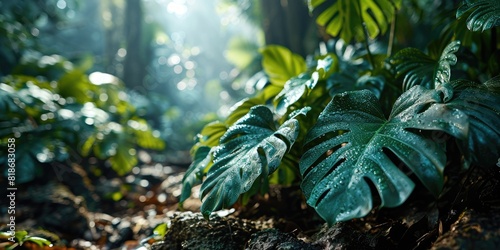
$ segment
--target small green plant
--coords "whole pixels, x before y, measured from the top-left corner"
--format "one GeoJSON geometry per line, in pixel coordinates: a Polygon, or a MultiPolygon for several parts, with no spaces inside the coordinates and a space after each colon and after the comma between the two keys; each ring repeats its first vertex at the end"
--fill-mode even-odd
{"type": "Polygon", "coordinates": [[[44,238],[40,237],[32,236],[28,235],[28,232],[24,230],[20,230],[22,231],[16,231],[12,236],[12,232],[0,232],[0,237],[4,238],[11,242],[12,244],[4,246],[6,250],[10,250],[22,245],[27,242],[31,242],[34,243],[40,247],[47,246],[52,246],[52,243],[48,240],[44,238]]]}
{"type": "Polygon", "coordinates": [[[153,230],[153,234],[141,240],[140,244],[145,247],[146,247],[153,244],[155,242],[161,241],[165,236],[168,231],[169,225],[166,223],[160,223],[162,224],[158,224],[153,230]]]}
{"type": "MultiPolygon", "coordinates": [[[[0,148],[6,147],[9,138],[15,139],[16,168],[18,172],[17,183],[29,182],[44,170],[38,166],[45,163],[63,162],[69,159],[75,161],[81,160],[81,157],[95,156],[101,159],[109,161],[113,170],[122,175],[130,171],[137,163],[136,148],[159,149],[164,148],[164,143],[147,122],[136,113],[135,108],[129,101],[122,83],[114,76],[97,72],[88,75],[84,72],[87,67],[75,65],[57,55],[30,59],[17,66],[12,75],[5,76],[0,84],[0,148]]],[[[7,157],[3,154],[0,158],[0,164],[7,166],[7,157]]]]}
{"type": "Polygon", "coordinates": [[[492,168],[497,162],[500,152],[500,82],[498,58],[500,45],[496,28],[500,23],[497,0],[464,1],[460,6],[439,6],[431,13],[414,23],[406,14],[410,12],[424,13],[425,1],[411,0],[357,0],[313,1],[308,3],[311,11],[332,39],[324,44],[321,51],[307,60],[280,46],[269,46],[262,50],[264,71],[268,77],[268,84],[257,92],[255,96],[238,103],[225,121],[208,124],[200,133],[197,144],[193,148],[194,161],[184,176],[181,202],[188,198],[193,186],[201,183],[202,213],[207,217],[215,210],[232,206],[240,198],[243,204],[253,194],[265,192],[269,183],[299,184],[307,201],[329,224],[367,215],[373,207],[372,195],[380,195],[381,207],[396,207],[406,201],[416,185],[412,174],[436,197],[441,193],[445,181],[444,170],[449,158],[461,159],[464,169],[473,164],[492,168]],[[419,36],[432,41],[426,49],[408,47],[396,28],[396,19],[419,36]],[[460,149],[459,153],[447,152],[447,144],[453,143],[460,149]],[[449,10],[454,10],[457,18],[449,17],[449,10]],[[432,34],[426,30],[429,26],[436,27],[432,34]]]}

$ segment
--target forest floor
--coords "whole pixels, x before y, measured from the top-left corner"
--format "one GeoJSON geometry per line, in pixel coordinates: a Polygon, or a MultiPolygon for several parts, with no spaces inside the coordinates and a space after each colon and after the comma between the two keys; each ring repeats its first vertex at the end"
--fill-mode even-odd
{"type": "MultiPolygon", "coordinates": [[[[298,187],[288,187],[272,186],[268,195],[253,197],[245,207],[237,204],[233,208],[215,213],[208,222],[198,212],[201,204],[198,189],[194,187],[192,197],[183,203],[183,209],[179,207],[178,200],[181,190],[181,183],[185,168],[158,164],[147,164],[122,177],[105,178],[90,180],[80,166],[74,165],[62,180],[41,181],[20,187],[16,205],[16,230],[26,230],[30,236],[36,236],[48,239],[53,243],[52,247],[39,247],[35,244],[27,242],[17,249],[327,249],[500,249],[500,170],[475,168],[465,173],[455,174],[456,178],[448,180],[442,195],[436,199],[428,194],[423,188],[417,188],[407,202],[396,208],[376,208],[366,217],[328,226],[305,202],[298,187]]],[[[11,246],[10,242],[4,237],[0,237],[0,248],[11,246]]],[[[6,225],[7,215],[1,215],[0,220],[2,225],[6,225]]],[[[0,228],[4,232],[7,228],[0,228]]]]}

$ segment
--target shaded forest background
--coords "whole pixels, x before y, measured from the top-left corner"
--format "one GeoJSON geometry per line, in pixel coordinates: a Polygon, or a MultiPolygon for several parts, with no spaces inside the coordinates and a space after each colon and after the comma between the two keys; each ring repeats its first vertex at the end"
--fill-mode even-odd
{"type": "Polygon", "coordinates": [[[162,157],[169,156],[171,161],[187,162],[190,158],[186,153],[192,145],[194,137],[204,124],[228,113],[230,106],[246,95],[254,92],[253,83],[246,80],[261,69],[258,49],[265,44],[280,44],[303,56],[312,53],[317,45],[315,24],[309,15],[306,4],[301,1],[248,1],[234,0],[197,2],[190,0],[163,1],[159,0],[115,0],[103,1],[56,0],[52,1],[2,1],[2,27],[1,72],[3,76],[13,73],[22,62],[45,55],[59,55],[76,64],[86,64],[86,73],[103,72],[116,76],[123,81],[132,103],[141,108],[141,114],[161,136],[166,143],[166,154],[155,154],[159,161],[166,161],[162,157]]]}

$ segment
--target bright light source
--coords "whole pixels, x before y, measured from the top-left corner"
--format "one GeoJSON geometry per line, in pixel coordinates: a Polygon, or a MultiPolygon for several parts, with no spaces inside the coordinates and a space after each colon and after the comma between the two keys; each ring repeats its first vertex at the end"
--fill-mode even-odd
{"type": "Polygon", "coordinates": [[[187,86],[186,82],[182,81],[177,84],[177,89],[181,91],[185,90],[187,86]]]}
{"type": "Polygon", "coordinates": [[[162,203],[166,201],[167,195],[164,193],[160,193],[162,194],[159,194],[157,198],[158,200],[158,202],[162,203]]]}
{"type": "Polygon", "coordinates": [[[230,97],[229,93],[226,91],[221,91],[219,95],[221,99],[226,100],[228,100],[230,97]]]}
{"type": "Polygon", "coordinates": [[[119,80],[117,77],[110,74],[99,72],[94,72],[90,74],[89,77],[90,82],[94,84],[95,85],[109,84],[113,84],[117,85],[119,84],[119,80]]]}
{"type": "Polygon", "coordinates": [[[90,118],[86,118],[85,121],[86,124],[90,126],[92,126],[94,123],[94,119],[90,118]]]}
{"type": "Polygon", "coordinates": [[[188,61],[184,63],[184,67],[189,70],[194,68],[195,66],[194,62],[192,61],[188,61]]]}
{"type": "Polygon", "coordinates": [[[173,68],[174,72],[174,73],[178,74],[182,73],[183,69],[183,67],[179,65],[177,65],[173,68]]]}
{"type": "Polygon", "coordinates": [[[179,64],[181,60],[180,56],[176,54],[174,54],[170,56],[167,61],[169,62],[167,63],[171,66],[179,64]]]}
{"type": "Polygon", "coordinates": [[[125,48],[120,48],[117,52],[117,54],[118,56],[123,58],[124,57],[126,56],[127,52],[125,48]]]}
{"type": "Polygon", "coordinates": [[[144,179],[140,181],[139,184],[143,187],[148,187],[149,185],[149,181],[144,179]]]}
{"type": "Polygon", "coordinates": [[[199,54],[200,52],[200,48],[198,47],[192,47],[190,53],[191,51],[191,55],[195,56],[199,54]]]}
{"type": "Polygon", "coordinates": [[[195,71],[193,70],[188,70],[186,73],[186,77],[190,78],[194,78],[195,74],[195,71]]]}
{"type": "Polygon", "coordinates": [[[174,14],[179,17],[184,15],[186,14],[188,9],[186,5],[185,6],[185,1],[179,0],[174,0],[167,5],[167,11],[170,13],[174,14]]]}
{"type": "Polygon", "coordinates": [[[106,102],[108,99],[108,95],[105,93],[101,93],[99,96],[99,100],[103,102],[106,102]]]}
{"type": "Polygon", "coordinates": [[[165,56],[162,56],[158,58],[158,63],[159,65],[163,65],[167,64],[168,60],[167,59],[165,56]]]}
{"type": "Polygon", "coordinates": [[[56,6],[60,9],[65,9],[67,5],[66,1],[62,0],[59,0],[56,5],[58,5],[56,6]]]}

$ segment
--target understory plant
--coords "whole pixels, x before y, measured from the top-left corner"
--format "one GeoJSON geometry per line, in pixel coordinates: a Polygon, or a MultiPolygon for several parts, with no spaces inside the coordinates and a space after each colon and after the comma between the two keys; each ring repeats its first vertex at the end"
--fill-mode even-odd
{"type": "Polygon", "coordinates": [[[190,196],[192,187],[201,183],[202,214],[207,217],[215,210],[230,207],[239,200],[244,204],[252,195],[266,192],[270,184],[290,185],[299,183],[308,204],[329,224],[367,215],[374,206],[373,196],[380,196],[380,207],[396,207],[405,202],[417,185],[422,185],[437,198],[444,186],[444,170],[450,159],[460,162],[464,170],[473,164],[485,168],[498,166],[500,149],[500,67],[498,62],[500,45],[497,27],[500,23],[500,4],[495,0],[468,0],[456,5],[442,3],[429,10],[428,1],[408,0],[309,0],[308,4],[311,12],[330,39],[322,43],[316,53],[305,59],[283,47],[271,45],[262,49],[262,65],[267,78],[267,85],[259,85],[255,95],[236,104],[227,119],[208,124],[199,134],[198,141],[192,150],[194,160],[184,176],[181,203],[190,196]],[[457,151],[448,150],[449,145],[456,145],[457,151]]]}
{"type": "Polygon", "coordinates": [[[20,231],[16,231],[15,233],[11,231],[7,232],[0,232],[0,239],[8,241],[0,243],[0,245],[3,249],[10,250],[15,249],[18,247],[22,247],[24,243],[29,242],[36,244],[37,246],[41,248],[45,246],[51,247],[52,243],[48,240],[42,237],[32,236],[29,235],[27,231],[24,230],[20,231]]]}
{"type": "MultiPolygon", "coordinates": [[[[56,176],[60,178],[58,170],[63,166],[71,166],[70,162],[83,165],[83,158],[95,157],[107,162],[118,175],[125,175],[138,163],[136,149],[163,149],[165,145],[149,124],[139,113],[129,99],[122,82],[114,76],[99,72],[89,74],[84,72],[90,67],[90,62],[74,64],[58,55],[44,55],[27,58],[16,67],[11,74],[0,79],[0,148],[7,153],[7,145],[14,147],[15,163],[17,171],[16,182],[20,184],[31,181],[46,171],[55,171],[56,176]]],[[[11,159],[5,154],[0,156],[0,165],[7,166],[11,159]]],[[[2,175],[8,175],[6,166],[2,171],[2,175]]]]}

